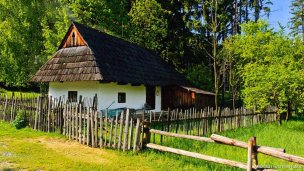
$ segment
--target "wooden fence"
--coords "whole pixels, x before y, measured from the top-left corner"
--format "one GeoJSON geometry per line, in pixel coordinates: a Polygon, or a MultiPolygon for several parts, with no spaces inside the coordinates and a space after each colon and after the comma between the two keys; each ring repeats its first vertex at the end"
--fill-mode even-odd
{"type": "Polygon", "coordinates": [[[297,156],[285,153],[285,149],[269,147],[264,146],[260,146],[256,144],[256,137],[251,137],[248,141],[248,143],[214,134],[211,135],[210,138],[206,137],[195,136],[189,135],[179,134],[162,131],[149,128],[148,124],[145,124],[144,129],[144,138],[143,142],[145,147],[161,151],[182,155],[199,159],[209,161],[226,165],[243,169],[248,171],[257,170],[273,170],[270,168],[265,168],[259,167],[258,162],[258,153],[262,153],[273,157],[300,164],[304,166],[304,158],[297,156]],[[229,160],[197,153],[184,150],[180,149],[173,148],[153,143],[150,142],[151,134],[157,134],[163,136],[194,140],[197,141],[211,143],[216,143],[234,146],[247,149],[247,163],[238,162],[238,161],[229,160]]]}
{"type": "Polygon", "coordinates": [[[23,115],[28,122],[28,124],[32,129],[48,132],[58,132],[64,135],[70,139],[76,140],[80,143],[93,147],[103,147],[112,148],[125,151],[128,150],[138,151],[141,147],[142,142],[141,137],[142,127],[140,119],[135,117],[128,109],[120,113],[116,113],[116,117],[108,117],[108,114],[97,111],[97,95],[92,99],[83,99],[80,97],[80,102],[70,102],[62,98],[57,99],[50,97],[18,96],[7,97],[5,94],[0,94],[0,119],[8,122],[12,122],[16,119],[17,115],[23,115]]]}
{"type": "Polygon", "coordinates": [[[169,132],[182,133],[188,135],[192,135],[201,136],[216,132],[219,132],[236,128],[243,127],[251,126],[256,124],[276,121],[277,114],[276,113],[276,108],[272,107],[268,107],[265,111],[261,112],[256,112],[243,108],[239,108],[234,111],[228,108],[220,109],[217,116],[216,113],[213,109],[208,107],[203,110],[188,109],[186,110],[179,110],[179,109],[163,111],[159,113],[150,112],[145,118],[151,123],[149,127],[156,129],[169,132]]]}
{"type": "Polygon", "coordinates": [[[159,113],[153,112],[141,111],[136,114],[133,111],[118,113],[113,117],[109,117],[106,112],[102,113],[97,110],[97,95],[93,98],[85,98],[79,97],[79,102],[70,102],[62,98],[45,97],[34,95],[26,95],[22,94],[14,95],[14,93],[9,97],[4,94],[0,94],[0,119],[10,122],[15,120],[17,115],[23,114],[26,118],[30,127],[36,130],[48,132],[58,132],[65,135],[70,139],[74,139],[81,143],[94,147],[109,147],[117,149],[129,150],[132,149],[136,150],[140,149],[142,142],[142,120],[150,122],[150,128],[189,135],[201,136],[216,132],[267,122],[272,122],[276,120],[276,115],[275,108],[269,108],[262,113],[257,113],[251,110],[241,108],[234,111],[227,108],[221,109],[218,117],[212,108],[208,108],[198,111],[194,109],[182,110],[179,109],[163,111],[159,113]]]}

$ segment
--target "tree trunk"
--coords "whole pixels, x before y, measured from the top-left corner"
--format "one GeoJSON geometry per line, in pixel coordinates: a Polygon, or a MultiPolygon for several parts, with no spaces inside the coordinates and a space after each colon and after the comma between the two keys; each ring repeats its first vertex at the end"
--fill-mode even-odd
{"type": "Polygon", "coordinates": [[[235,12],[234,17],[233,28],[233,32],[234,36],[236,34],[238,34],[238,0],[235,0],[234,4],[235,12]]]}
{"type": "Polygon", "coordinates": [[[278,125],[280,126],[282,124],[281,120],[280,109],[279,107],[277,110],[277,117],[278,125]]]}
{"type": "Polygon", "coordinates": [[[287,106],[287,111],[285,120],[288,121],[290,116],[291,116],[291,110],[290,105],[290,101],[288,101],[287,106]]]}

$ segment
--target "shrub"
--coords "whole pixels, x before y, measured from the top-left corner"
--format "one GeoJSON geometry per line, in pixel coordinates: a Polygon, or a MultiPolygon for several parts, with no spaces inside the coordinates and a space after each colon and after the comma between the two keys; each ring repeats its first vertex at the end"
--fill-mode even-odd
{"type": "Polygon", "coordinates": [[[13,126],[17,129],[25,128],[28,124],[27,118],[26,117],[25,112],[21,111],[18,111],[17,115],[14,121],[13,122],[13,126]]]}

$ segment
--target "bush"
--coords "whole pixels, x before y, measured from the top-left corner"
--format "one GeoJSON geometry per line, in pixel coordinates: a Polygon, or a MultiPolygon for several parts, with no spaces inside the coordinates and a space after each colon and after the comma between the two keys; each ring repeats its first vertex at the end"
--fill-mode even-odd
{"type": "Polygon", "coordinates": [[[25,112],[19,111],[18,111],[17,115],[14,121],[13,122],[13,126],[17,129],[25,128],[28,124],[27,117],[26,119],[25,112]]]}

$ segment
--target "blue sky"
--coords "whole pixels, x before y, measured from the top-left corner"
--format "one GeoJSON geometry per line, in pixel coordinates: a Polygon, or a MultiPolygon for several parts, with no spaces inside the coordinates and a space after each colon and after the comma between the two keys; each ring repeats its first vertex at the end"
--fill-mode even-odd
{"type": "MultiPolygon", "coordinates": [[[[268,20],[270,25],[276,29],[280,28],[279,27],[278,22],[280,22],[283,26],[287,26],[288,22],[291,17],[290,10],[291,0],[272,0],[273,4],[271,7],[271,11],[272,11],[268,20]]],[[[286,31],[288,31],[287,28],[286,31]]]]}

